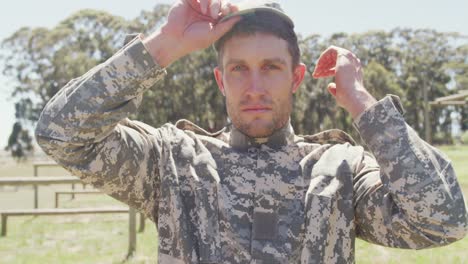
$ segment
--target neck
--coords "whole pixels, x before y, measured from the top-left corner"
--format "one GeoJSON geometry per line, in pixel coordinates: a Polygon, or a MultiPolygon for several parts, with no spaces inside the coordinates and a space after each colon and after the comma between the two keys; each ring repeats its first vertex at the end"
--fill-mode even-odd
{"type": "Polygon", "coordinates": [[[235,148],[240,149],[246,149],[254,147],[261,147],[262,145],[266,145],[271,148],[277,149],[282,147],[292,142],[294,138],[294,131],[289,120],[283,127],[273,132],[270,136],[264,137],[251,137],[245,134],[235,127],[234,124],[230,136],[230,145],[235,148]]]}

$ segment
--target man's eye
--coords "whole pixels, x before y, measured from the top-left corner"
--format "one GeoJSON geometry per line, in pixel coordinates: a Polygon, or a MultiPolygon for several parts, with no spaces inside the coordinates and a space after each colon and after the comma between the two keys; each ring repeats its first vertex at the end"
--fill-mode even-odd
{"type": "Polygon", "coordinates": [[[268,64],[263,67],[265,70],[274,70],[279,68],[279,67],[273,64],[268,64]]]}
{"type": "Polygon", "coordinates": [[[233,67],[232,70],[235,71],[241,71],[245,70],[245,66],[241,65],[237,65],[233,67]]]}

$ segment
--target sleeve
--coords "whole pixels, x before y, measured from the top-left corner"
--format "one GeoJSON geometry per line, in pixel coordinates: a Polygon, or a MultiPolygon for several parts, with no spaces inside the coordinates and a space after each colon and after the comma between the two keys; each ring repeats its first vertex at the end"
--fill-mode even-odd
{"type": "Polygon", "coordinates": [[[444,245],[463,238],[467,232],[467,212],[461,189],[450,161],[439,151],[419,138],[415,131],[405,123],[399,99],[395,96],[387,96],[365,112],[356,120],[355,125],[364,141],[374,156],[368,153],[364,154],[356,170],[356,175],[354,179],[356,233],[358,237],[373,243],[393,247],[417,249],[444,245]]]}
{"type": "Polygon", "coordinates": [[[163,129],[156,129],[137,121],[130,121],[127,117],[136,111],[141,101],[143,92],[151,87],[164,76],[165,70],[160,68],[153,60],[138,36],[108,60],[92,69],[84,75],[71,81],[64,87],[48,102],[40,116],[35,133],[37,141],[45,152],[74,175],[78,176],[86,183],[91,184],[117,199],[143,211],[148,217],[153,218],[158,198],[159,183],[158,166],[164,135],[163,129]]]}

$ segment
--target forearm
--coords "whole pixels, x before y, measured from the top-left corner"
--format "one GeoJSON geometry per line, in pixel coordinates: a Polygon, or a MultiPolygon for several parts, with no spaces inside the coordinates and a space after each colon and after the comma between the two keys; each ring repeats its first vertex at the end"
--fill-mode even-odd
{"type": "Polygon", "coordinates": [[[47,137],[76,144],[81,144],[99,141],[114,128],[117,123],[136,111],[140,103],[144,91],[153,86],[155,82],[163,77],[165,71],[155,63],[140,40],[137,38],[104,63],[97,66],[84,75],[72,81],[63,88],[48,102],[41,115],[36,128],[36,135],[40,137],[47,137]]]}
{"type": "MultiPolygon", "coordinates": [[[[358,210],[365,216],[361,219],[364,224],[362,228],[379,232],[388,233],[388,237],[408,239],[404,242],[411,248],[411,237],[425,237],[417,247],[425,245],[424,239],[431,240],[444,244],[465,236],[467,225],[467,215],[462,193],[454,172],[449,160],[441,153],[418,137],[416,133],[407,125],[398,110],[398,102],[387,97],[363,113],[356,122],[356,126],[367,145],[375,157],[380,167],[380,177],[382,185],[378,190],[359,201],[358,210]],[[380,222],[377,218],[381,218],[383,227],[374,227],[373,223],[380,222]],[[374,206],[372,215],[368,208],[374,206]]],[[[394,241],[395,245],[400,244],[394,241]]]]}
{"type": "Polygon", "coordinates": [[[160,131],[141,123],[128,120],[128,116],[136,112],[144,91],[153,86],[156,81],[164,76],[164,70],[157,66],[140,41],[136,39],[102,64],[97,66],[81,77],[73,80],[60,90],[44,108],[36,128],[36,140],[45,152],[74,175],[78,176],[85,182],[92,185],[119,200],[129,204],[135,208],[140,208],[150,217],[155,218],[153,209],[158,200],[159,186],[158,163],[162,139],[160,131]]]}

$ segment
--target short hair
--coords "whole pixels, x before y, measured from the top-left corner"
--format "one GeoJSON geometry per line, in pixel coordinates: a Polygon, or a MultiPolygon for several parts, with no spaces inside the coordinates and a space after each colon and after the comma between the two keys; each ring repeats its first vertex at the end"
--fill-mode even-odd
{"type": "Polygon", "coordinates": [[[286,41],[288,46],[288,50],[292,58],[292,66],[293,68],[299,64],[300,60],[300,51],[297,36],[294,30],[294,25],[293,25],[275,13],[263,10],[257,10],[257,11],[247,14],[242,15],[242,19],[234,25],[232,29],[215,42],[214,47],[218,55],[218,64],[222,69],[222,59],[224,46],[226,42],[236,36],[248,35],[252,35],[256,33],[264,33],[273,35],[286,41]]]}

